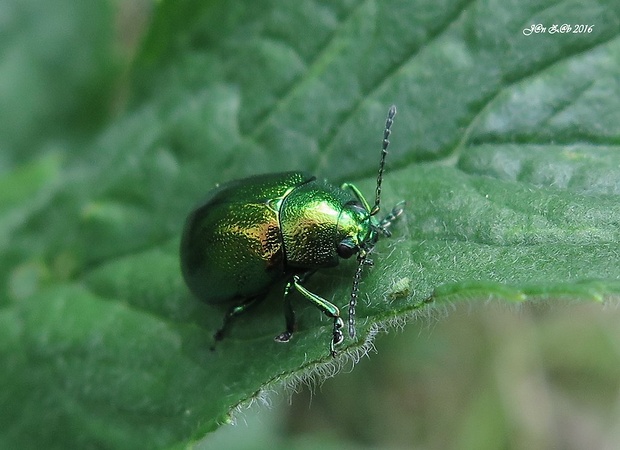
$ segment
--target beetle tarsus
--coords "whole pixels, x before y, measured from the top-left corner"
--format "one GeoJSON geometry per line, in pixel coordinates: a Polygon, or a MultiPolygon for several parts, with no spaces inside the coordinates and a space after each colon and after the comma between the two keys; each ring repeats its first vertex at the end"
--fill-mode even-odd
{"type": "Polygon", "coordinates": [[[278,342],[283,343],[289,342],[293,335],[293,332],[289,331],[285,331],[274,338],[274,341],[278,342]]]}
{"type": "Polygon", "coordinates": [[[335,347],[340,344],[344,341],[344,336],[342,332],[342,328],[344,327],[344,322],[340,316],[334,318],[333,338],[330,344],[330,353],[332,357],[335,357],[337,354],[335,347]]]}

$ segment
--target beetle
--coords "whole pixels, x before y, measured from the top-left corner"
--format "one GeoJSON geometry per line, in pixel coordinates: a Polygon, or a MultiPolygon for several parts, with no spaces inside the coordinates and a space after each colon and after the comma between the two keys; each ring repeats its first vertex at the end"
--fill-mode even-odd
{"type": "Polygon", "coordinates": [[[369,255],[380,236],[390,236],[389,226],[404,211],[404,202],[398,203],[387,216],[380,220],[375,217],[380,209],[381,185],[391,129],[396,110],[394,105],[389,110],[384,130],[374,204],[372,208],[355,185],[348,183],[336,187],[304,172],[289,172],[261,175],[232,181],[218,186],[208,194],[206,200],[189,214],[182,235],[180,247],[181,270],[186,284],[195,296],[209,304],[230,306],[221,327],[214,335],[215,342],[221,340],[231,319],[245,312],[253,305],[264,299],[273,285],[287,279],[283,295],[286,330],[275,337],[276,342],[289,342],[296,328],[295,314],[290,301],[290,293],[293,288],[333,320],[333,330],[329,348],[331,356],[336,356],[336,346],[344,341],[342,329],[344,324],[337,306],[304,287],[304,283],[316,270],[337,266],[340,259],[348,259],[357,254],[358,265],[353,281],[349,303],[348,331],[351,338],[355,337],[355,310],[363,266],[372,264],[369,255]]]}

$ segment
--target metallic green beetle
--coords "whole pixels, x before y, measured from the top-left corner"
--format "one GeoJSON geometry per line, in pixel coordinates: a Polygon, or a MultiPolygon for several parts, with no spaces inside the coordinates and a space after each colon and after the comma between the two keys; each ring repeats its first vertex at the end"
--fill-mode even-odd
{"type": "Polygon", "coordinates": [[[382,221],[375,218],[379,210],[383,171],[393,119],[397,110],[393,105],[389,110],[385,127],[374,206],[370,206],[359,190],[354,185],[347,183],[338,188],[302,172],[291,172],[261,175],[226,183],[211,191],[206,200],[188,216],[183,233],[180,250],[182,272],[187,285],[196,297],[210,304],[226,304],[231,306],[222,326],[215,335],[215,340],[221,340],[231,318],[244,312],[252,305],[264,299],[272,285],[280,280],[288,279],[284,292],[286,330],[274,338],[278,342],[289,342],[296,328],[295,315],[290,302],[290,289],[294,288],[333,320],[333,336],[330,343],[330,354],[336,356],[335,347],[343,341],[343,324],[338,307],[303,287],[303,282],[318,269],[337,266],[340,258],[347,259],[357,253],[358,267],[354,278],[349,304],[349,335],[355,338],[355,308],[363,265],[373,263],[368,257],[380,235],[390,236],[389,226],[403,212],[404,202],[399,203],[382,221]]]}

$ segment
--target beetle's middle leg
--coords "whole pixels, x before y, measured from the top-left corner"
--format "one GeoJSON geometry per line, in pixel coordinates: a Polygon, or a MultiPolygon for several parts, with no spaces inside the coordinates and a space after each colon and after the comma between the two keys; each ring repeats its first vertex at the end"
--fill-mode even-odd
{"type": "Polygon", "coordinates": [[[295,313],[292,307],[289,294],[293,283],[291,280],[286,285],[284,292],[284,312],[286,323],[286,330],[279,335],[273,339],[277,342],[287,342],[291,339],[293,334],[296,329],[296,322],[295,313]]]}
{"type": "MultiPolygon", "coordinates": [[[[336,356],[335,346],[341,343],[344,339],[342,331],[344,324],[339,311],[338,307],[321,297],[309,291],[301,285],[302,279],[299,275],[295,275],[292,281],[287,285],[288,291],[291,285],[308,300],[322,311],[329,317],[333,318],[334,322],[333,329],[333,337],[330,343],[330,352],[332,356],[336,356]]],[[[287,316],[287,327],[289,322],[287,316]]]]}

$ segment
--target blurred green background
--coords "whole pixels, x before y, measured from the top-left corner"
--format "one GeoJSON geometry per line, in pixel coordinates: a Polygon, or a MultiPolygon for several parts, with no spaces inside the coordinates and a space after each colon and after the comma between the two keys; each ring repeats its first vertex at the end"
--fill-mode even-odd
{"type": "MultiPolygon", "coordinates": [[[[269,395],[269,407],[258,404],[236,413],[236,426],[225,425],[194,445],[201,449],[307,449],[313,448],[453,449],[613,449],[620,448],[620,317],[616,298],[605,305],[555,301],[552,305],[527,304],[510,307],[491,302],[462,304],[409,323],[403,330],[379,335],[368,358],[362,358],[353,372],[348,365],[337,376],[269,395]]],[[[145,0],[75,2],[70,0],[0,0],[0,243],[4,249],[0,269],[2,283],[0,348],[10,356],[2,367],[6,375],[24,362],[8,352],[13,341],[3,338],[19,327],[8,308],[47,284],[79,280],[97,261],[63,252],[63,242],[47,245],[47,222],[38,223],[36,212],[64,187],[100,164],[95,143],[113,141],[114,131],[106,133],[115,121],[133,113],[142,100],[163,87],[157,81],[166,57],[167,42],[188,36],[150,35],[148,48],[140,45],[153,27],[165,29],[160,22],[168,20],[173,31],[197,4],[215,5],[219,2],[183,2],[182,11],[175,10],[174,2],[152,3],[145,0]],[[39,235],[20,231],[24,230],[42,230],[39,235]]],[[[12,386],[4,385],[0,405],[10,402],[1,414],[5,424],[23,412],[10,394],[12,386]]],[[[457,12],[464,8],[489,6],[486,2],[469,3],[447,2],[457,12]]],[[[196,48],[209,42],[209,36],[192,35],[196,48]]],[[[149,236],[151,242],[169,235],[174,225],[166,225],[161,235],[149,236]]],[[[182,74],[188,85],[202,77],[182,74]]],[[[42,443],[24,438],[24,446],[36,447],[42,443]]],[[[509,9],[515,4],[498,2],[491,6],[509,9]]],[[[15,441],[2,437],[0,446],[15,441]]],[[[595,6],[604,12],[605,1],[595,6]]],[[[97,216],[97,209],[83,213],[97,216]]],[[[100,248],[97,258],[107,256],[100,248]]],[[[618,40],[618,31],[608,41],[618,40]]]]}

